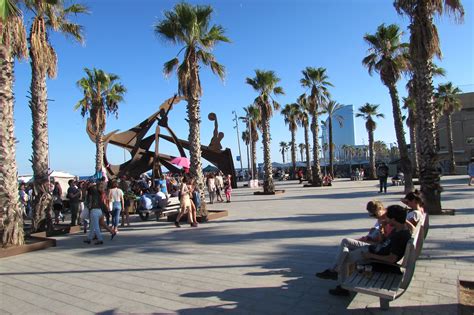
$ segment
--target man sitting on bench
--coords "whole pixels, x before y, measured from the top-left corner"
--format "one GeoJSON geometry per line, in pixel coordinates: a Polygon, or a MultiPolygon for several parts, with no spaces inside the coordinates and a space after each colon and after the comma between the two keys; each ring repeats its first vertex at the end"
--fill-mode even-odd
{"type": "MultiPolygon", "coordinates": [[[[379,261],[383,263],[395,263],[402,259],[408,242],[411,237],[410,231],[406,228],[406,210],[402,207],[398,205],[392,205],[387,208],[387,213],[388,223],[393,226],[394,229],[386,240],[377,244],[364,246],[351,251],[343,248],[342,251],[347,252],[345,264],[352,263],[364,264],[371,260],[379,261]]],[[[347,277],[347,267],[339,265],[337,267],[339,284],[343,283],[347,277]]],[[[349,291],[338,285],[335,289],[330,289],[329,293],[333,295],[342,296],[349,296],[349,291]]],[[[387,269],[388,273],[394,269],[389,266],[387,269]]]]}

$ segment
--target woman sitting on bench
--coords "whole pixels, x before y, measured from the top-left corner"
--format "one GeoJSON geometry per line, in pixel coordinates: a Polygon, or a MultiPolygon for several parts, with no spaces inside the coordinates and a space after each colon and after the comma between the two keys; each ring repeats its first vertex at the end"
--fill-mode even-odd
{"type": "Polygon", "coordinates": [[[414,229],[425,213],[424,208],[424,203],[422,195],[420,191],[416,190],[413,192],[409,192],[405,197],[401,199],[401,202],[408,206],[408,211],[406,220],[409,225],[410,230],[414,231],[414,229]]]}

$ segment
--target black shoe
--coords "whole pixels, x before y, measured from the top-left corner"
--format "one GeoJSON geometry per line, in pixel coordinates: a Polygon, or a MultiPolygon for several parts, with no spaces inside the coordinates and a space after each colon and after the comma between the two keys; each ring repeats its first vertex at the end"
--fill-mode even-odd
{"type": "Polygon", "coordinates": [[[118,232],[113,232],[111,235],[111,240],[113,240],[117,233],[118,232]]]}
{"type": "Polygon", "coordinates": [[[330,289],[329,292],[331,295],[340,296],[349,296],[350,294],[350,292],[348,290],[344,289],[339,285],[334,289],[330,289]]]}
{"type": "Polygon", "coordinates": [[[175,221],[175,226],[179,228],[181,227],[178,221],[175,221]]]}
{"type": "Polygon", "coordinates": [[[91,241],[87,239],[82,241],[85,243],[90,244],[91,242],[91,241]]]}
{"type": "Polygon", "coordinates": [[[102,245],[103,243],[103,241],[98,241],[93,244],[95,245],[102,245]]]}
{"type": "Polygon", "coordinates": [[[315,276],[323,279],[337,280],[338,276],[338,273],[335,271],[329,270],[331,269],[326,269],[325,271],[318,273],[317,272],[315,276]]]}

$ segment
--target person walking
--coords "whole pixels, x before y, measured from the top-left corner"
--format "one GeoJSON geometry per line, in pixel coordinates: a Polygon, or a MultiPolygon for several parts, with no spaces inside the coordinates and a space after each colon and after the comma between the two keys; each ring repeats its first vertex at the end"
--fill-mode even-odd
{"type": "Polygon", "coordinates": [[[474,157],[472,157],[469,164],[468,165],[468,170],[469,180],[468,185],[471,186],[474,178],[474,157]]]}
{"type": "Polygon", "coordinates": [[[226,179],[224,183],[224,189],[226,197],[226,202],[228,203],[232,202],[231,201],[232,188],[231,175],[227,175],[226,179]]]}
{"type": "Polygon", "coordinates": [[[100,219],[103,215],[103,208],[108,206],[104,204],[104,199],[102,198],[102,194],[101,189],[94,182],[89,188],[86,201],[89,210],[90,226],[89,232],[87,238],[83,241],[89,245],[93,239],[97,237],[97,241],[93,244],[98,245],[103,244],[103,238],[100,229],[100,219]]]}
{"type": "Polygon", "coordinates": [[[223,177],[221,172],[219,171],[220,172],[216,172],[215,179],[216,193],[217,201],[219,202],[223,202],[222,192],[224,187],[223,177]]]}
{"type": "Polygon", "coordinates": [[[118,226],[120,219],[120,215],[123,208],[124,210],[124,195],[123,191],[119,188],[118,189],[118,184],[116,180],[113,180],[111,184],[111,189],[109,190],[108,199],[112,204],[112,228],[115,233],[119,232],[118,231],[118,226]]]}
{"type": "Polygon", "coordinates": [[[380,186],[379,194],[380,192],[381,194],[383,190],[385,194],[386,192],[387,194],[387,184],[388,174],[389,170],[387,165],[383,162],[382,162],[377,169],[377,175],[379,180],[380,186]]]}

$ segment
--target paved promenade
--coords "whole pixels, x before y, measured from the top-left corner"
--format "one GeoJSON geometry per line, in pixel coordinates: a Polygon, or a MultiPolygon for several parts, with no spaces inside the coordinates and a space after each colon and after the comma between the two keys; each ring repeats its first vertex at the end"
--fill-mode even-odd
{"type": "Polygon", "coordinates": [[[347,298],[331,296],[326,292],[337,284],[333,281],[318,279],[313,274],[331,265],[341,238],[363,236],[374,221],[366,215],[365,205],[370,199],[379,198],[386,205],[397,203],[402,195],[402,187],[389,187],[388,194],[378,195],[375,181],[354,182],[337,180],[334,187],[316,188],[303,188],[295,182],[278,182],[278,188],[287,190],[285,194],[274,196],[253,196],[251,188],[235,189],[232,204],[214,204],[210,208],[229,210],[229,216],[194,228],[183,225],[181,230],[164,221],[135,222],[131,227],[122,229],[113,242],[106,237],[104,246],[84,245],[82,233],[58,238],[58,247],[0,260],[0,314],[87,314],[150,313],[217,314],[221,313],[254,314],[457,314],[457,279],[474,281],[474,187],[468,187],[466,177],[443,177],[443,207],[456,209],[456,216],[430,216],[431,227],[408,292],[399,299],[391,303],[391,311],[381,312],[378,308],[378,298],[359,294],[347,298]]]}

